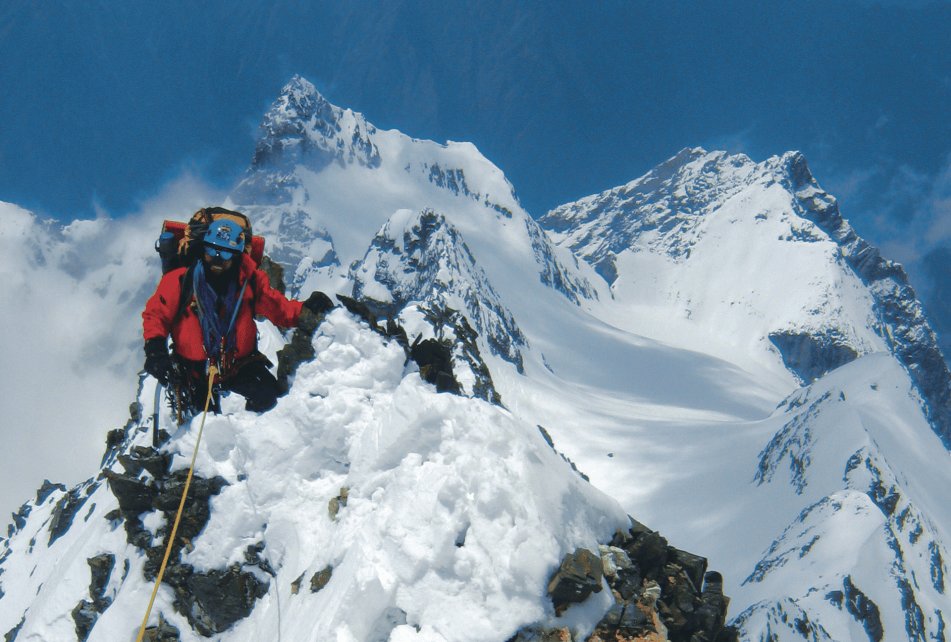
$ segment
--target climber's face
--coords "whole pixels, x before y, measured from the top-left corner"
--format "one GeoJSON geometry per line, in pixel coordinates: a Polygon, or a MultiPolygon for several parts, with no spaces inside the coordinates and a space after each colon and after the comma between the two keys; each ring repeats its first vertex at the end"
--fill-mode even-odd
{"type": "Polygon", "coordinates": [[[204,261],[206,268],[210,269],[215,275],[223,273],[231,268],[233,261],[234,252],[218,248],[210,245],[206,245],[205,250],[204,261]]]}

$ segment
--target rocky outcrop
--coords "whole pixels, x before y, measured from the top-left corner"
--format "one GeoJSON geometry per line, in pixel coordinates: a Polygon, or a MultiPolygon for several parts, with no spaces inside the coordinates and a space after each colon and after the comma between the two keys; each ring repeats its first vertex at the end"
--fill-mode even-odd
{"type": "MultiPolygon", "coordinates": [[[[706,559],[672,547],[660,534],[631,519],[632,527],[626,532],[619,530],[608,544],[601,545],[598,552],[580,549],[568,554],[550,579],[548,592],[557,615],[561,615],[574,604],[583,602],[607,585],[616,601],[588,638],[586,642],[659,641],[686,642],[729,642],[736,639],[736,630],[725,626],[729,600],[722,591],[722,576],[716,572],[708,572],[706,559]]],[[[567,628],[547,629],[528,627],[512,638],[510,642],[572,640],[572,634],[567,628]]]]}
{"type": "Polygon", "coordinates": [[[423,309],[423,313],[438,333],[436,337],[423,340],[420,334],[410,345],[406,330],[391,317],[387,318],[385,325],[381,325],[367,303],[342,295],[337,295],[338,300],[353,314],[367,322],[371,329],[389,340],[394,340],[403,348],[408,361],[413,360],[419,367],[421,378],[436,386],[437,391],[463,394],[462,387],[456,377],[455,371],[461,367],[469,367],[476,375],[476,382],[473,386],[473,395],[499,405],[502,400],[495,390],[487,367],[482,359],[475,341],[476,333],[468,326],[466,319],[453,310],[432,311],[423,309]],[[446,336],[447,327],[453,338],[446,336]]]}
{"type": "Polygon", "coordinates": [[[859,355],[854,348],[837,336],[832,336],[831,332],[821,333],[796,332],[788,331],[770,333],[769,339],[779,349],[786,367],[798,376],[802,384],[809,384],[829,372],[856,359],[859,355]]]}
{"type": "MultiPolygon", "coordinates": [[[[117,473],[107,469],[103,473],[120,507],[106,516],[110,519],[123,522],[128,542],[145,553],[147,560],[144,567],[144,579],[154,583],[168,546],[172,548],[162,581],[175,591],[174,607],[198,633],[206,637],[222,632],[250,613],[255,601],[267,593],[267,586],[254,573],[242,570],[246,566],[257,566],[266,572],[270,569],[258,555],[262,547],[249,546],[244,565],[236,563],[226,568],[199,572],[190,565],[180,561],[182,549],[194,547],[192,541],[199,537],[210,516],[209,500],[228,483],[220,477],[209,479],[193,476],[188,491],[175,541],[169,544],[168,539],[186,483],[187,470],[168,471],[171,456],[154,448],[134,447],[129,453],[118,456],[126,472],[117,473]],[[154,534],[160,539],[153,545],[153,534],[141,523],[140,514],[159,509],[165,516],[165,525],[154,534]]],[[[156,639],[176,639],[170,631],[159,628],[156,639]]],[[[84,622],[90,619],[90,608],[81,605],[79,616],[84,622]]]]}
{"type": "Polygon", "coordinates": [[[105,596],[105,590],[110,578],[115,562],[115,555],[108,553],[87,560],[91,571],[91,579],[89,591],[90,600],[83,600],[72,610],[71,614],[75,623],[77,636],[80,642],[84,642],[88,636],[100,614],[104,612],[111,604],[112,598],[105,596]]]}

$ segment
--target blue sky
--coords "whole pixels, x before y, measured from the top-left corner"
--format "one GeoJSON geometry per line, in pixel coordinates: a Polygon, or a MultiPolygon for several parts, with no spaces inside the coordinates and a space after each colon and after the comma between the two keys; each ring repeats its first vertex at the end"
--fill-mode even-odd
{"type": "Polygon", "coordinates": [[[907,266],[938,327],[951,333],[951,311],[943,303],[951,261],[951,70],[951,2],[846,0],[673,2],[620,1],[545,3],[514,0],[471,2],[196,2],[131,3],[120,0],[60,3],[43,0],[5,0],[0,13],[0,199],[64,221],[104,214],[121,218],[186,171],[218,189],[227,189],[251,163],[258,120],[294,73],[308,78],[335,104],[362,112],[376,126],[438,141],[470,141],[505,172],[529,212],[538,217],[554,206],[631,181],[688,145],[744,153],[757,161],[792,149],[803,151],[820,184],[840,199],[842,211],[861,235],[907,266]]]}

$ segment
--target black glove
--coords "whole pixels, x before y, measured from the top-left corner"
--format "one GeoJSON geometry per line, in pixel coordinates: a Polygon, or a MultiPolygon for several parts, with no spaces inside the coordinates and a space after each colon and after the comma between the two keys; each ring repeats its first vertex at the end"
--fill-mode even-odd
{"type": "Polygon", "coordinates": [[[331,310],[335,307],[330,298],[322,292],[316,291],[309,296],[307,300],[303,302],[303,306],[313,313],[316,316],[322,316],[331,310]]]}
{"type": "Polygon", "coordinates": [[[170,380],[174,375],[173,364],[167,348],[166,338],[154,338],[145,341],[145,352],[146,358],[144,366],[144,370],[158,380],[163,386],[167,386],[170,380]]]}

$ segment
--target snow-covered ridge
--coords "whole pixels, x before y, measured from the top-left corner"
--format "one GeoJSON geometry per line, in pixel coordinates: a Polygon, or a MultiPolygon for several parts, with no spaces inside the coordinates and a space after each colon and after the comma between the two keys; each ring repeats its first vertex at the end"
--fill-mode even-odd
{"type": "Polygon", "coordinates": [[[786,169],[804,218],[814,221],[822,230],[837,242],[847,263],[866,283],[877,304],[877,312],[891,351],[908,369],[927,404],[927,410],[933,426],[947,448],[951,449],[951,372],[938,346],[936,336],[928,323],[921,306],[902,266],[882,257],[879,250],[857,235],[840,213],[836,199],[819,188],[810,172],[802,155],[796,153],[785,156],[786,169]]]}
{"type": "Polygon", "coordinates": [[[898,416],[896,401],[913,411],[916,402],[908,375],[890,355],[880,354],[865,357],[840,369],[788,398],[767,422],[779,429],[761,454],[755,481],[760,497],[753,501],[775,502],[789,521],[782,532],[766,549],[743,583],[744,589],[757,596],[757,603],[736,618],[743,639],[777,639],[838,640],[861,638],[860,631],[875,641],[898,639],[921,640],[941,638],[945,629],[948,509],[935,504],[931,489],[949,482],[945,462],[923,462],[920,449],[939,447],[939,440],[908,412],[898,416]]]}
{"type": "MultiPolygon", "coordinates": [[[[208,417],[196,467],[197,482],[183,528],[197,518],[153,609],[187,641],[227,631],[228,641],[273,639],[322,640],[372,640],[419,633],[432,640],[499,640],[530,624],[569,625],[585,636],[609,606],[610,592],[556,618],[545,587],[563,555],[580,547],[593,550],[631,523],[619,505],[592,487],[547,443],[541,432],[495,405],[450,394],[439,394],[404,363],[404,351],[341,310],[327,317],[314,338],[317,358],[299,368],[291,390],[273,411],[261,416],[244,411],[241,402],[225,398],[225,415],[208,417]],[[213,583],[226,592],[242,581],[248,590],[244,609],[218,602],[213,583]],[[323,571],[326,577],[312,587],[309,580],[323,571]]],[[[162,547],[161,535],[170,526],[154,507],[181,490],[181,475],[166,477],[162,470],[186,468],[197,436],[197,422],[176,428],[162,412],[162,427],[172,433],[159,458],[150,454],[150,416],[131,421],[118,435],[101,476],[67,492],[61,486],[26,504],[4,547],[0,628],[20,639],[74,639],[82,624],[90,642],[128,638],[142,617],[162,547]],[[99,580],[90,590],[91,559],[103,559],[99,580]],[[151,479],[169,479],[167,490],[149,491],[151,479]]],[[[139,401],[151,399],[153,381],[147,378],[139,401]]]]}

